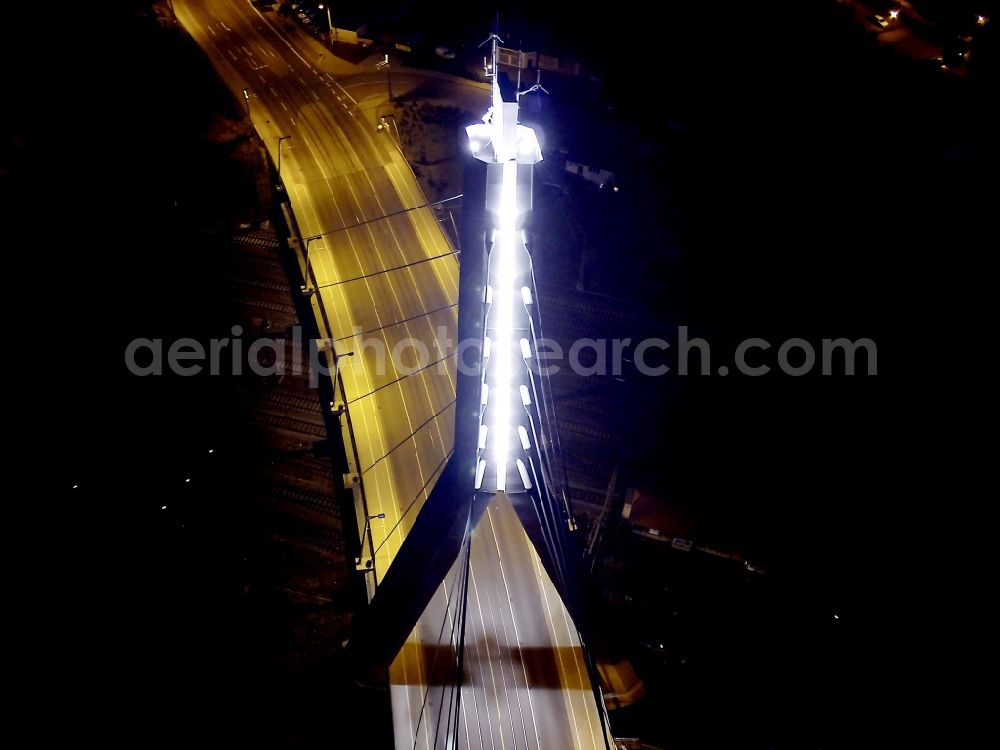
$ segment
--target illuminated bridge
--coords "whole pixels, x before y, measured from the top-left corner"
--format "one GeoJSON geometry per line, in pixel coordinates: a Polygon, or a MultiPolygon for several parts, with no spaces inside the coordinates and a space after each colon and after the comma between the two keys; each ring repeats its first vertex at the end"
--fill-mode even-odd
{"type": "Polygon", "coordinates": [[[611,744],[603,702],[577,623],[582,622],[569,536],[570,513],[547,384],[533,365],[541,327],[525,221],[531,210],[532,169],[542,156],[533,132],[518,123],[518,95],[503,76],[494,76],[483,122],[467,128],[476,163],[468,168],[462,267],[394,141],[375,127],[385,95],[385,76],[374,71],[343,71],[313,39],[288,32],[245,0],[174,0],[176,16],[206,52],[233,92],[246,99],[250,118],[278,167],[304,282],[336,378],[333,409],[340,419],[349,468],[344,482],[354,492],[362,550],[357,567],[368,583],[370,606],[358,619],[351,645],[360,676],[389,683],[396,748],[608,748],[611,744]],[[426,349],[428,362],[413,356],[426,349]]]}

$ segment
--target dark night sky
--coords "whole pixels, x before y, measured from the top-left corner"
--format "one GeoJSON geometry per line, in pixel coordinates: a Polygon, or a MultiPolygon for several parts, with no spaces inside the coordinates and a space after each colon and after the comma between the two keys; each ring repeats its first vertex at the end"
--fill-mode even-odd
{"type": "MultiPolygon", "coordinates": [[[[731,4],[664,4],[654,17],[618,4],[620,17],[596,19],[568,3],[546,3],[543,10],[522,3],[521,17],[542,16],[550,37],[604,62],[615,110],[656,142],[664,121],[648,114],[655,103],[683,130],[682,153],[659,154],[637,169],[676,168],[689,322],[725,346],[746,337],[872,337],[880,347],[877,379],[816,378],[700,379],[667,440],[685,442],[685,465],[675,467],[683,492],[739,519],[783,556],[849,596],[866,615],[860,642],[883,663],[871,670],[921,710],[949,712],[964,707],[959,697],[941,703],[936,694],[972,658],[990,545],[982,518],[990,487],[973,483],[990,458],[978,434],[991,427],[994,399],[986,397],[992,359],[990,250],[995,251],[996,120],[985,108],[996,95],[995,59],[985,48],[973,79],[937,81],[869,47],[864,38],[836,25],[822,3],[731,4]]],[[[164,295],[152,258],[165,182],[176,178],[164,140],[185,113],[164,113],[156,97],[139,96],[118,56],[140,60],[141,43],[102,21],[98,35],[69,49],[89,73],[86,83],[53,90],[42,77],[20,77],[22,105],[12,117],[21,145],[10,150],[15,215],[61,231],[55,247],[46,242],[45,254],[59,270],[57,307],[39,311],[38,337],[48,340],[71,319],[57,361],[84,372],[70,381],[51,368],[40,384],[55,416],[49,464],[114,463],[115,445],[157,437],[156,405],[123,402],[118,374],[122,338],[143,320],[162,322],[160,314],[143,307],[147,285],[154,300],[164,295]]],[[[66,626],[80,635],[76,657],[92,643],[113,652],[117,631],[131,627],[119,608],[101,609],[109,576],[123,586],[142,585],[142,542],[127,542],[129,516],[114,512],[142,490],[143,478],[125,470],[123,482],[109,481],[107,513],[66,505],[59,508],[75,530],[60,547],[70,555],[59,576],[70,579],[66,626]]],[[[642,264],[654,266],[663,248],[653,236],[642,264]]],[[[15,236],[16,247],[38,247],[37,241],[15,236]]]]}

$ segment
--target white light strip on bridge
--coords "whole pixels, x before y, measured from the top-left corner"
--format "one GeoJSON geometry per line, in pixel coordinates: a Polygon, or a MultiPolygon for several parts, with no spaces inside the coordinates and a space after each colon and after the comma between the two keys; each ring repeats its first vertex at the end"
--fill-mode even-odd
{"type": "Polygon", "coordinates": [[[529,391],[526,385],[521,384],[519,389],[522,403],[524,407],[529,407],[532,403],[529,391]]]}
{"type": "Polygon", "coordinates": [[[481,487],[486,468],[486,464],[485,460],[481,460],[478,462],[475,483],[475,489],[479,490],[481,487]]]}
{"type": "Polygon", "coordinates": [[[528,474],[527,469],[524,463],[521,459],[516,459],[516,465],[523,484],[526,489],[531,489],[533,486],[528,474]]]}
{"type": "Polygon", "coordinates": [[[526,452],[530,449],[531,445],[530,441],[528,437],[526,428],[522,425],[519,425],[517,429],[523,450],[526,452]]]}
{"type": "Polygon", "coordinates": [[[495,333],[495,404],[492,412],[493,422],[489,427],[497,474],[496,483],[497,491],[505,491],[512,417],[511,400],[513,329],[513,300],[515,292],[514,281],[517,261],[515,232],[517,163],[512,161],[503,163],[498,222],[499,226],[490,265],[495,264],[496,272],[493,278],[493,329],[495,333]]]}

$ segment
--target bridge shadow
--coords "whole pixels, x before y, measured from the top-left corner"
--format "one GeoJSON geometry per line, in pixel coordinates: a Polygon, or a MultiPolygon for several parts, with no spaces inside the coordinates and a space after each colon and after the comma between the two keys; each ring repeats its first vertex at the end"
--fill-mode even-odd
{"type": "Polygon", "coordinates": [[[450,644],[426,644],[407,641],[393,663],[390,670],[390,683],[397,685],[418,685],[437,686],[454,684],[455,679],[456,649],[450,644]]]}
{"type": "Polygon", "coordinates": [[[579,690],[590,690],[590,684],[579,648],[575,647],[524,647],[510,650],[508,656],[511,661],[522,665],[526,673],[528,688],[537,688],[579,690]]]}
{"type": "MultiPolygon", "coordinates": [[[[490,674],[491,664],[498,669],[514,664],[522,668],[529,688],[590,690],[589,679],[578,647],[500,647],[492,641],[487,648],[474,649],[471,643],[466,644],[467,649],[463,683],[467,685],[478,684],[477,675],[490,674]],[[489,658],[482,656],[488,651],[489,658]]],[[[437,645],[407,642],[391,667],[390,682],[395,685],[417,685],[432,686],[453,685],[455,677],[456,649],[450,644],[437,645]]]]}

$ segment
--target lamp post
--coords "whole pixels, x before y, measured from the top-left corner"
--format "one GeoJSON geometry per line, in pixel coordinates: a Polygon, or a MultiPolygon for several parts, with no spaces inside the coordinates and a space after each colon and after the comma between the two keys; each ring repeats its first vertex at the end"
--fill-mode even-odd
{"type": "Polygon", "coordinates": [[[286,135],[278,137],[277,158],[277,173],[279,189],[281,184],[281,145],[284,140],[290,139],[293,137],[290,135],[286,135]]]}
{"type": "Polygon", "coordinates": [[[359,550],[362,554],[356,560],[356,566],[360,569],[370,569],[374,563],[373,559],[369,559],[364,567],[362,568],[361,563],[363,555],[363,549],[365,540],[370,528],[370,522],[373,520],[385,518],[385,513],[378,513],[380,514],[366,516],[365,526],[361,537],[359,550]]]}
{"type": "Polygon", "coordinates": [[[399,144],[401,144],[401,140],[395,116],[391,113],[383,115],[378,115],[379,119],[379,124],[376,126],[378,131],[384,130],[389,133],[388,123],[386,118],[391,118],[396,135],[396,139],[399,144]]]}
{"type": "Polygon", "coordinates": [[[390,102],[393,101],[393,96],[391,86],[391,72],[388,52],[384,54],[384,60],[376,64],[376,70],[385,69],[387,77],[388,98],[390,102]]]}
{"type": "Polygon", "coordinates": [[[336,30],[332,23],[331,12],[329,4],[319,4],[318,7],[321,10],[326,9],[328,21],[328,35],[331,43],[337,41],[337,35],[336,30]]]}
{"type": "Polygon", "coordinates": [[[316,290],[311,287],[310,280],[309,250],[311,241],[321,239],[321,235],[314,235],[309,237],[304,238],[305,242],[304,259],[304,279],[305,283],[301,287],[301,293],[306,296],[312,295],[316,290]]]}

